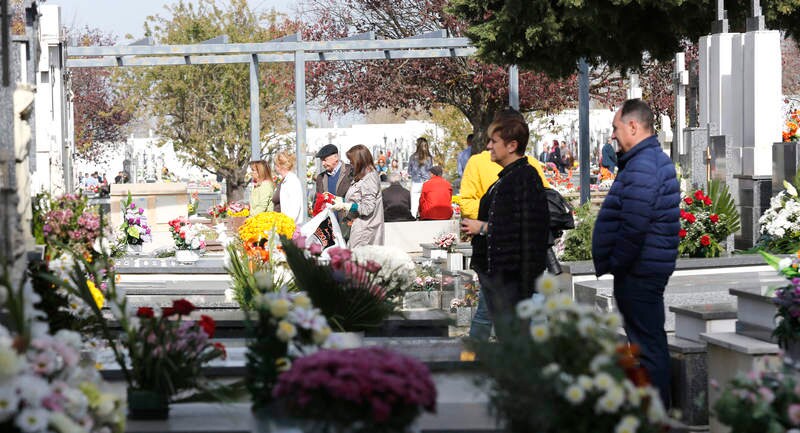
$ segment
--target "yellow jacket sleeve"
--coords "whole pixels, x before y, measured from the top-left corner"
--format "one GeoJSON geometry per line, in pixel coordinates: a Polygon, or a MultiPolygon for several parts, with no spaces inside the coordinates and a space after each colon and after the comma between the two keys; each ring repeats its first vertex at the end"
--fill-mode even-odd
{"type": "Polygon", "coordinates": [[[476,158],[471,157],[465,166],[460,185],[461,213],[463,217],[471,219],[477,219],[481,196],[485,193],[482,188],[480,180],[480,166],[479,162],[476,158]]]}
{"type": "Polygon", "coordinates": [[[552,188],[545,176],[540,162],[535,158],[529,155],[528,158],[529,164],[535,168],[539,175],[542,181],[545,188],[552,188]]]}

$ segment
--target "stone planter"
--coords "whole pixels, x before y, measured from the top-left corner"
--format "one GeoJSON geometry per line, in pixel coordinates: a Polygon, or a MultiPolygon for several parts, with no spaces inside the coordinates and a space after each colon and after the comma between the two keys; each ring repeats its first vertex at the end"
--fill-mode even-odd
{"type": "Polygon", "coordinates": [[[192,264],[196,263],[199,259],[199,250],[182,250],[178,249],[180,250],[176,250],[176,256],[175,254],[176,261],[182,264],[192,264]]]}
{"type": "Polygon", "coordinates": [[[338,347],[342,349],[350,349],[363,347],[364,332],[334,332],[331,334],[336,341],[338,347]]]}
{"type": "Polygon", "coordinates": [[[230,232],[234,234],[238,234],[239,229],[244,223],[247,217],[229,217],[225,219],[226,225],[227,225],[230,232]]]}
{"type": "Polygon", "coordinates": [[[456,326],[463,327],[470,326],[473,317],[477,308],[475,307],[455,307],[456,321],[456,326]]]}
{"type": "Polygon", "coordinates": [[[164,420],[168,418],[169,410],[169,401],[168,396],[154,391],[127,388],[127,395],[128,418],[136,420],[164,420]]]}
{"type": "Polygon", "coordinates": [[[441,291],[419,291],[417,292],[405,292],[403,299],[403,309],[422,308],[441,308],[441,291]]]}
{"type": "Polygon", "coordinates": [[[127,244],[127,253],[130,255],[139,255],[142,253],[143,245],[141,244],[134,245],[132,244],[127,244]]]}
{"type": "Polygon", "coordinates": [[[255,419],[253,433],[304,433],[312,431],[313,426],[311,422],[303,419],[290,417],[281,410],[271,405],[270,407],[259,409],[254,412],[255,419]]]}

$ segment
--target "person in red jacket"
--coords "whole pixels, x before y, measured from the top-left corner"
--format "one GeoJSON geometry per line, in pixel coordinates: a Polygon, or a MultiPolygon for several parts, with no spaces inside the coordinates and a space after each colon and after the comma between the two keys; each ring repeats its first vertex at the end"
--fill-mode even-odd
{"type": "Polygon", "coordinates": [[[441,177],[443,172],[441,166],[435,166],[430,169],[431,178],[423,184],[419,206],[420,220],[446,220],[451,218],[453,213],[451,202],[452,198],[452,187],[450,183],[441,177]]]}

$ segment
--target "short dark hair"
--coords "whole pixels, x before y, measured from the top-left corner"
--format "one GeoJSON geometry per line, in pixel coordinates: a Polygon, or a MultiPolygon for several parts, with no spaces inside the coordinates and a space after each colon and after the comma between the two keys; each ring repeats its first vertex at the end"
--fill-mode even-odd
{"type": "Polygon", "coordinates": [[[525,154],[529,138],[529,129],[523,115],[519,111],[509,108],[507,108],[495,114],[494,120],[488,129],[488,136],[490,137],[495,133],[499,133],[501,137],[504,141],[517,141],[518,145],[515,153],[521,156],[525,154]]]}
{"type": "Polygon", "coordinates": [[[647,103],[640,98],[626,100],[623,104],[621,110],[621,118],[627,118],[632,116],[644,127],[654,132],[654,115],[651,109],[647,103]]]}
{"type": "Polygon", "coordinates": [[[434,166],[429,169],[430,173],[436,176],[442,176],[443,172],[443,170],[441,166],[434,166]]]}

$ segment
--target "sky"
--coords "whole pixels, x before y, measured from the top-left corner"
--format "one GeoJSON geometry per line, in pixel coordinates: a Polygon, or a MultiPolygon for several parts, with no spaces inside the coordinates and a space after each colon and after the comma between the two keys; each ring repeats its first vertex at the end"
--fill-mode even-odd
{"type": "MultiPolygon", "coordinates": [[[[151,0],[47,0],[45,4],[61,6],[62,24],[69,28],[81,28],[85,26],[92,28],[98,28],[104,32],[116,35],[121,42],[126,34],[130,34],[136,39],[143,37],[143,25],[148,15],[166,15],[165,5],[171,4],[178,1],[151,0]]],[[[280,12],[289,13],[293,11],[296,0],[248,0],[252,9],[259,12],[274,9],[280,12]]],[[[186,0],[192,3],[197,3],[197,0],[186,0]]]]}

